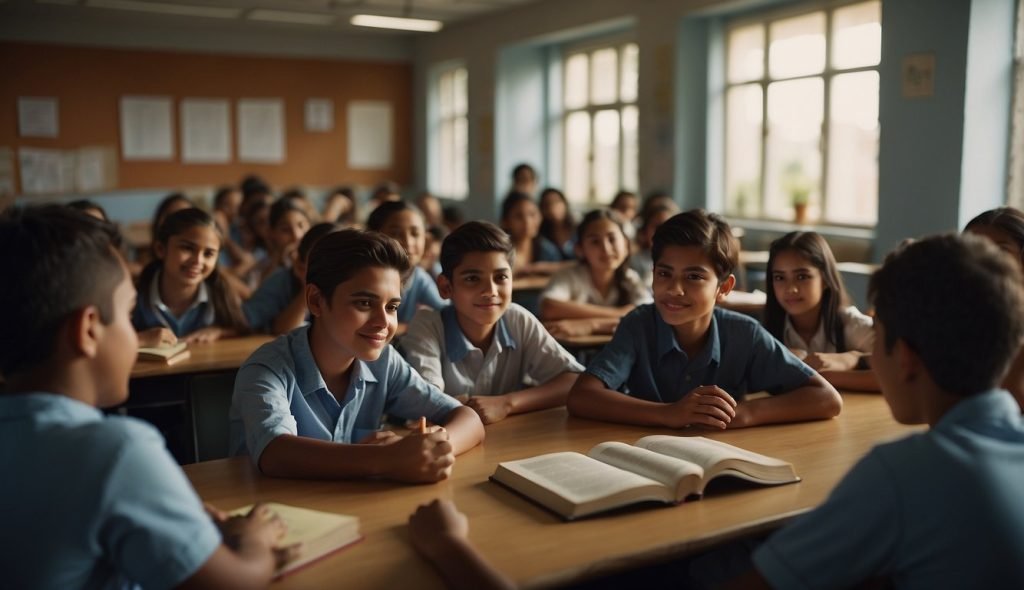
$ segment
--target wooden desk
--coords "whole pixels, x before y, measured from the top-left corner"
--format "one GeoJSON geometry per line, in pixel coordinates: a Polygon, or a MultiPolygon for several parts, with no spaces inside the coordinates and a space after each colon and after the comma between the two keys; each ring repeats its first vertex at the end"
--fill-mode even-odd
{"type": "Polygon", "coordinates": [[[583,350],[598,350],[610,342],[612,338],[612,334],[591,334],[582,336],[568,336],[557,338],[557,341],[568,350],[572,352],[583,350]]]}
{"type": "Polygon", "coordinates": [[[705,435],[793,462],[804,481],[798,484],[720,493],[678,506],[623,511],[569,523],[487,479],[498,462],[559,450],[585,451],[605,439],[632,442],[647,434],[672,431],[616,425],[572,418],[561,408],[517,416],[488,427],[486,443],[458,458],[452,479],[434,485],[408,486],[383,482],[333,482],[274,479],[259,476],[245,457],[190,465],[184,468],[203,500],[229,510],[263,499],[360,516],[364,541],[274,585],[277,589],[329,587],[343,583],[350,588],[442,588],[442,582],[428,564],[417,556],[407,540],[406,520],[417,506],[437,497],[452,499],[469,518],[471,539],[497,568],[524,586],[551,586],[691,553],[728,540],[768,530],[822,502],[845,472],[877,442],[898,437],[913,429],[895,424],[883,399],[879,395],[848,394],[843,414],[835,420],[714,433],[705,435]]]}
{"type": "Polygon", "coordinates": [[[513,292],[520,291],[539,291],[544,289],[548,284],[550,280],[550,275],[529,275],[520,277],[514,277],[513,282],[513,292]]]}
{"type": "Polygon", "coordinates": [[[154,377],[231,370],[237,370],[246,359],[261,345],[273,339],[267,335],[253,335],[244,337],[224,339],[209,343],[191,344],[189,348],[191,355],[189,359],[170,366],[158,361],[138,361],[133,367],[130,378],[154,377]]]}

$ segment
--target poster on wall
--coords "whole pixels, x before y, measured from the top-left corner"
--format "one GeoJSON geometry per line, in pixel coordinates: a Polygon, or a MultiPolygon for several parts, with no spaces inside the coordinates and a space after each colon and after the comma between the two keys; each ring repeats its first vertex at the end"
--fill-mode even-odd
{"type": "Polygon", "coordinates": [[[306,100],[304,112],[305,126],[307,132],[329,132],[333,130],[334,126],[334,102],[330,99],[311,98],[306,100]]]}
{"type": "Polygon", "coordinates": [[[240,99],[237,104],[237,121],[238,135],[237,140],[239,161],[249,163],[283,163],[286,157],[285,150],[284,103],[283,99],[240,99]]]}
{"type": "Polygon", "coordinates": [[[182,161],[186,163],[227,163],[231,161],[231,139],[229,108],[229,101],[225,99],[210,99],[184,98],[180,105],[180,118],[182,161]]]}
{"type": "Polygon", "coordinates": [[[172,101],[171,97],[122,96],[120,106],[120,127],[122,158],[126,160],[172,160],[174,156],[174,140],[172,120],[172,101]]]}
{"type": "Polygon", "coordinates": [[[24,137],[55,138],[59,135],[58,99],[53,97],[18,97],[18,118],[19,136],[24,137]]]}
{"type": "Polygon", "coordinates": [[[348,168],[355,169],[378,170],[391,168],[393,162],[392,129],[392,105],[385,101],[350,101],[347,108],[348,168]]]}
{"type": "Polygon", "coordinates": [[[33,148],[18,148],[19,170],[22,194],[58,194],[71,191],[74,187],[74,173],[76,164],[74,152],[67,152],[60,150],[33,148]]]}

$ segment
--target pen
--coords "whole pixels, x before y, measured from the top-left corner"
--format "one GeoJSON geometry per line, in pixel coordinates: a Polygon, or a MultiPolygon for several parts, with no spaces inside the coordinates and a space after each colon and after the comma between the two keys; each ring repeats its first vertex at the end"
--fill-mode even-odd
{"type": "Polygon", "coordinates": [[[426,434],[427,432],[427,428],[426,421],[425,417],[421,416],[419,420],[418,430],[420,434],[426,434]]]}

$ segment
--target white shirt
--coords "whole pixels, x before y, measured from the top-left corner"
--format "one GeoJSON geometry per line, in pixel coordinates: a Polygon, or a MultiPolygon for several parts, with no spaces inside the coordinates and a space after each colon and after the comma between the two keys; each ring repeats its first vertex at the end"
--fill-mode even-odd
{"type": "MultiPolygon", "coordinates": [[[[606,296],[602,295],[596,288],[591,280],[589,267],[580,264],[561,270],[553,275],[548,285],[539,296],[541,301],[547,298],[557,300],[613,307],[618,305],[619,289],[614,281],[606,296]]],[[[626,277],[628,296],[628,303],[635,305],[649,303],[653,301],[649,288],[642,282],[637,272],[630,268],[626,270],[626,277]]]]}
{"type": "Polygon", "coordinates": [[[492,343],[485,352],[471,344],[459,327],[454,306],[450,306],[441,310],[419,310],[402,339],[402,346],[407,360],[427,382],[452,395],[500,395],[543,384],[565,372],[583,372],[583,367],[546,330],[536,317],[518,304],[512,303],[495,326],[492,343]]]}
{"type": "MultiPolygon", "coordinates": [[[[854,305],[838,311],[843,325],[845,343],[847,350],[868,353],[872,351],[874,339],[873,326],[873,319],[869,316],[862,314],[854,305]]],[[[824,330],[824,322],[819,322],[818,329],[809,342],[805,342],[793,326],[787,315],[783,332],[783,342],[788,348],[804,350],[810,353],[834,353],[838,352],[833,344],[827,341],[824,330]]]]}

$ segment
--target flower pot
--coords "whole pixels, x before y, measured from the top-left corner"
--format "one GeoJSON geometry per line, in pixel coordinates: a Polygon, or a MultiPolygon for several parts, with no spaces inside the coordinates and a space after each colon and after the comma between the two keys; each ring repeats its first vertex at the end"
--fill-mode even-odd
{"type": "Polygon", "coordinates": [[[794,211],[794,220],[796,224],[801,225],[805,225],[807,222],[807,203],[798,203],[793,205],[794,211]]]}

